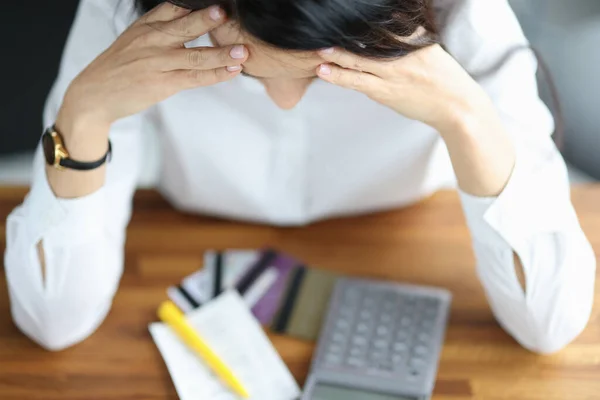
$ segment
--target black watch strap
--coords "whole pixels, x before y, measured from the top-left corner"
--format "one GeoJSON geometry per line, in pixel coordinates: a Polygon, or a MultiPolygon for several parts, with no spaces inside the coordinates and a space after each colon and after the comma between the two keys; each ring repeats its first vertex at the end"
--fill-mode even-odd
{"type": "Polygon", "coordinates": [[[97,168],[109,161],[112,154],[112,146],[109,140],[108,143],[108,150],[101,159],[89,162],[85,162],[71,159],[68,150],[61,134],[54,126],[52,126],[46,130],[42,136],[42,146],[47,163],[49,165],[53,166],[58,169],[69,169],[83,171],[89,171],[97,168]]]}
{"type": "Polygon", "coordinates": [[[108,141],[108,149],[105,155],[100,159],[96,161],[88,162],[84,162],[78,161],[68,158],[61,159],[60,163],[59,163],[62,167],[75,170],[86,171],[93,170],[101,166],[106,163],[110,159],[112,152],[112,146],[110,141],[108,141]]]}

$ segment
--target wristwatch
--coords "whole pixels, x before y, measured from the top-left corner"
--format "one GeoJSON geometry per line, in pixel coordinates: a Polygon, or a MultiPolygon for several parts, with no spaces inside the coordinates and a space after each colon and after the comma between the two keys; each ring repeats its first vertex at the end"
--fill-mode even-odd
{"type": "Polygon", "coordinates": [[[46,161],[50,165],[59,170],[70,169],[82,171],[87,171],[95,169],[103,165],[110,158],[112,151],[112,147],[110,141],[108,143],[108,149],[105,155],[100,160],[89,162],[82,162],[71,159],[67,150],[62,136],[55,126],[47,128],[42,137],[42,145],[46,161]]]}

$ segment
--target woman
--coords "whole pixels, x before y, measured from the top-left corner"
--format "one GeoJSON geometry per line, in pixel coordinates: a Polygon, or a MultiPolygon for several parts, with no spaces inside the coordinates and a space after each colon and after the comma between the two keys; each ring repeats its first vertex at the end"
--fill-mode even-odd
{"type": "Polygon", "coordinates": [[[562,348],[583,330],[591,311],[596,261],[572,208],[564,162],[551,140],[552,118],[537,95],[535,59],[527,52],[510,53],[527,42],[506,0],[439,0],[431,8],[425,0],[278,0],[178,0],[180,7],[154,0],[140,0],[137,9],[147,13],[138,19],[131,0],[82,0],[59,75],[47,105],[45,120],[50,129],[42,139],[47,154],[38,153],[31,193],[9,218],[5,262],[15,322],[24,333],[47,349],[62,349],[88,337],[107,315],[123,269],[123,247],[136,179],[144,162],[141,148],[149,130],[155,129],[161,137],[162,169],[160,190],[179,209],[280,225],[299,225],[330,216],[363,213],[410,204],[443,187],[458,186],[473,240],[480,278],[499,323],[525,347],[544,354],[562,348]],[[110,162],[106,162],[110,139],[113,148],[110,162]],[[55,153],[61,149],[60,138],[69,155],[55,153]]]}

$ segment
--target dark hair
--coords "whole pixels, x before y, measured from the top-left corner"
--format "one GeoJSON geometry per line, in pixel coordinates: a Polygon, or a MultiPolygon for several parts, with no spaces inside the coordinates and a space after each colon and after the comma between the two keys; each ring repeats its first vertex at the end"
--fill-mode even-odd
{"type": "MultiPolygon", "coordinates": [[[[291,50],[314,50],[331,47],[339,47],[361,56],[375,58],[395,58],[438,42],[438,37],[429,0],[168,0],[173,4],[194,10],[203,9],[213,5],[220,5],[228,15],[239,23],[242,29],[261,41],[279,48],[291,50]],[[427,33],[408,43],[397,38],[412,36],[419,27],[424,27],[427,33]]],[[[135,0],[140,10],[145,12],[164,2],[164,0],[135,0]]]]}
{"type": "MultiPolygon", "coordinates": [[[[219,5],[227,12],[229,17],[237,20],[242,29],[261,41],[279,48],[291,50],[315,50],[331,47],[339,47],[360,56],[374,58],[397,58],[440,41],[433,8],[429,0],[134,0],[140,12],[146,12],[166,1],[188,9],[197,10],[206,8],[213,5],[219,5]],[[421,27],[426,29],[426,34],[408,42],[397,38],[411,36],[421,27]]],[[[550,92],[556,125],[554,138],[560,150],[564,139],[564,120],[561,105],[551,72],[538,51],[528,46],[517,46],[508,51],[505,57],[488,71],[478,74],[478,78],[494,73],[517,53],[524,50],[533,52],[539,63],[541,71],[545,76],[550,92]]]]}

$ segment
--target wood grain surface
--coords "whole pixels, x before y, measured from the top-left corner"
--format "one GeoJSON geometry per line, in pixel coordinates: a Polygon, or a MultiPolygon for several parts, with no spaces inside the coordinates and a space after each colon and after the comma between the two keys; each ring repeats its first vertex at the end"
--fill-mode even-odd
{"type": "MultiPolygon", "coordinates": [[[[148,333],[147,324],[155,319],[155,308],[165,297],[165,288],[202,266],[202,254],[206,249],[257,248],[268,245],[290,253],[312,265],[339,271],[352,275],[441,286],[450,289],[454,295],[450,324],[441,360],[434,400],[600,400],[600,321],[598,296],[588,328],[572,345],[555,355],[539,356],[526,351],[501,329],[493,317],[475,273],[471,245],[457,195],[453,192],[441,192],[423,202],[406,209],[355,218],[331,220],[301,228],[279,228],[222,221],[217,219],[186,215],[175,211],[154,191],[140,191],[135,197],[135,211],[128,232],[125,273],[111,312],[99,330],[85,342],[62,352],[54,353],[44,351],[21,334],[11,320],[4,273],[0,278],[0,400],[143,399],[177,399],[176,394],[164,364],[148,333]]],[[[574,188],[573,198],[584,229],[598,254],[600,250],[600,184],[574,188]]],[[[313,344],[271,334],[271,339],[300,384],[304,383],[313,349],[313,344]]],[[[26,192],[24,188],[0,188],[0,251],[5,244],[5,220],[10,211],[19,204],[26,192]]]]}

